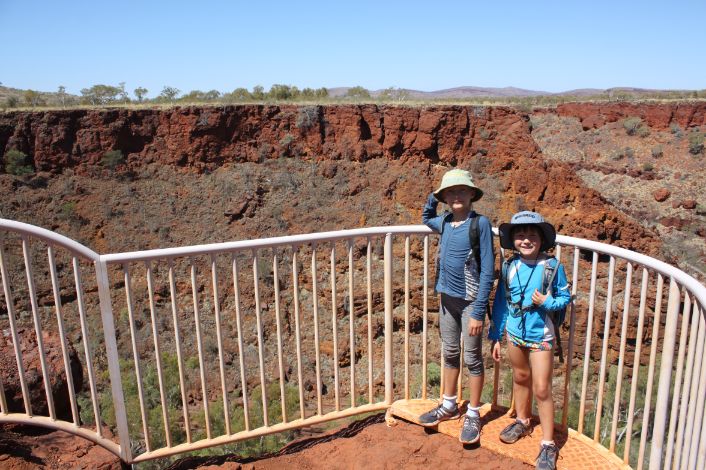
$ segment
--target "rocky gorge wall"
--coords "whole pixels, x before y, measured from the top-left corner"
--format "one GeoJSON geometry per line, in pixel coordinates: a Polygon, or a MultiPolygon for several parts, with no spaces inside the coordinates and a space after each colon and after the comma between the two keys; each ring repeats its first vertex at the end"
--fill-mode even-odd
{"type": "MultiPolygon", "coordinates": [[[[119,149],[126,161],[115,170],[137,173],[146,165],[157,163],[197,172],[208,172],[224,164],[259,163],[276,159],[296,159],[312,161],[324,167],[327,162],[366,162],[382,159],[404,166],[421,164],[436,170],[451,166],[467,167],[483,182],[488,177],[496,186],[489,215],[495,224],[521,209],[537,209],[554,222],[561,233],[615,243],[646,253],[657,253],[659,244],[653,234],[611,207],[601,195],[584,186],[568,165],[545,161],[539,148],[532,138],[528,115],[510,108],[466,106],[401,107],[368,105],[310,106],[244,105],[240,106],[129,110],[125,109],[13,112],[0,115],[0,152],[16,149],[28,154],[36,171],[56,175],[68,169],[83,175],[98,167],[106,152],[119,149]]],[[[436,183],[441,171],[433,171],[424,176],[409,190],[393,185],[384,190],[394,192],[396,201],[418,214],[425,195],[436,183]]],[[[690,114],[681,110],[676,115],[690,115],[689,119],[703,119],[703,109],[697,108],[690,114]]],[[[582,109],[566,105],[555,112],[579,114],[582,109]]],[[[587,105],[587,120],[598,111],[604,117],[605,110],[587,105]]]]}

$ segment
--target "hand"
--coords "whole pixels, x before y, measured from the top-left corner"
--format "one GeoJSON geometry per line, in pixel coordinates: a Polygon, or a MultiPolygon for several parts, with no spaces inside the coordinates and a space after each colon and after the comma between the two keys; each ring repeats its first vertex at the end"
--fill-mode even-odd
{"type": "Polygon", "coordinates": [[[468,331],[470,336],[476,336],[482,334],[483,322],[484,321],[471,318],[469,320],[468,327],[468,331]]]}
{"type": "Polygon", "coordinates": [[[500,342],[494,341],[492,345],[492,357],[495,362],[499,362],[501,358],[501,353],[500,342]]]}
{"type": "Polygon", "coordinates": [[[532,301],[534,305],[541,306],[545,301],[547,299],[548,295],[544,295],[539,292],[536,288],[532,295],[532,301]]]}

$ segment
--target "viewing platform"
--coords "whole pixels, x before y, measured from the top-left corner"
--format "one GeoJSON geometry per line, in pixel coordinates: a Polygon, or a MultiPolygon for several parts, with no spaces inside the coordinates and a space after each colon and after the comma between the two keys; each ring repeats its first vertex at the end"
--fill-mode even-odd
{"type": "MultiPolygon", "coordinates": [[[[13,368],[0,376],[0,422],[28,424],[65,431],[97,443],[129,464],[260,438],[274,444],[287,442],[299,428],[386,411],[390,426],[399,418],[415,423],[418,415],[434,406],[443,391],[436,299],[433,295],[433,264],[436,239],[428,228],[419,225],[379,227],[102,255],[62,235],[28,224],[0,219],[0,324],[13,368]]],[[[685,272],[653,258],[607,244],[559,235],[553,254],[564,264],[573,294],[555,360],[553,391],[561,468],[706,469],[706,310],[706,287],[685,272]]],[[[512,405],[511,371],[506,359],[496,366],[484,341],[486,384],[483,395],[481,446],[532,465],[538,451],[541,427],[514,445],[500,444],[497,433],[509,422],[512,405]]],[[[438,431],[457,438],[460,421],[441,423],[438,431]]],[[[467,396],[465,370],[459,379],[459,398],[467,396]]]]}

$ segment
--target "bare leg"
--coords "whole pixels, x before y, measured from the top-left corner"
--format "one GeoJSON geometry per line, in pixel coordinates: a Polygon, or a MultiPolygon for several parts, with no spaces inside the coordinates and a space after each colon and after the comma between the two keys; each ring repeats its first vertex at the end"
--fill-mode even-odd
{"type": "Polygon", "coordinates": [[[548,441],[553,440],[554,424],[554,405],[552,396],[553,352],[551,351],[540,351],[532,352],[529,357],[532,373],[532,382],[534,394],[537,401],[537,405],[543,434],[543,440],[548,441]]]}
{"type": "Polygon", "coordinates": [[[532,382],[532,373],[530,369],[530,354],[528,350],[513,345],[512,342],[508,341],[508,356],[513,369],[513,392],[515,407],[518,419],[525,420],[531,418],[530,399],[530,394],[532,382]]]}
{"type": "Polygon", "coordinates": [[[469,384],[470,396],[469,406],[475,408],[479,406],[484,382],[484,375],[480,375],[476,376],[471,376],[469,380],[469,384]]]}
{"type": "Polygon", "coordinates": [[[448,396],[455,396],[457,393],[457,384],[459,373],[459,369],[444,367],[444,380],[442,394],[448,396]]]}

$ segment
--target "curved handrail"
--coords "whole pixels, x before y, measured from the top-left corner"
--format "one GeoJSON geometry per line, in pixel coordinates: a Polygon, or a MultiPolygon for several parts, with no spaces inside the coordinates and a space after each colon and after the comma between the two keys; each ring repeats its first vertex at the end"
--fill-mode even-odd
{"type": "Polygon", "coordinates": [[[49,243],[62,246],[75,254],[85,257],[95,262],[100,259],[100,255],[87,247],[67,237],[43,228],[31,224],[0,218],[0,230],[5,230],[15,232],[21,234],[28,234],[49,243]]]}

